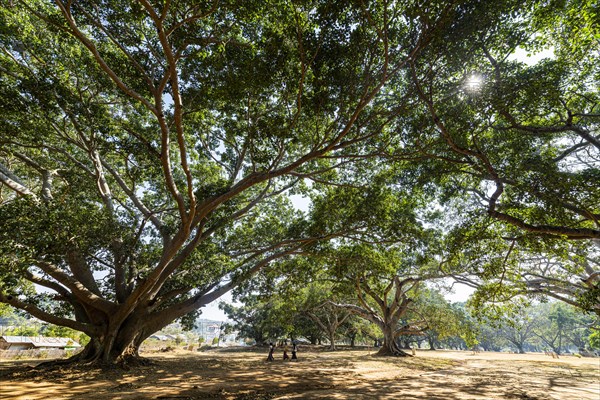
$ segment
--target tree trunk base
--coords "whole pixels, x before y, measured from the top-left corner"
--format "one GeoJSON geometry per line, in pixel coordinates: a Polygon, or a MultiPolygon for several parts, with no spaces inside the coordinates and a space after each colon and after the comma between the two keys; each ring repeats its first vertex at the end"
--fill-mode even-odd
{"type": "Polygon", "coordinates": [[[154,361],[148,358],[142,357],[138,355],[136,356],[129,356],[123,359],[117,360],[116,365],[118,365],[122,368],[127,369],[130,367],[135,367],[144,366],[155,365],[154,361]]]}
{"type": "Polygon", "coordinates": [[[385,347],[381,347],[378,352],[374,354],[374,356],[381,357],[412,357],[412,355],[403,351],[400,349],[389,349],[385,347]]]}
{"type": "Polygon", "coordinates": [[[155,361],[138,355],[133,355],[121,356],[112,360],[104,360],[100,358],[88,358],[81,354],[78,354],[66,359],[51,360],[42,362],[33,368],[38,369],[52,369],[64,367],[87,367],[111,370],[117,368],[126,370],[132,368],[143,366],[156,365],[155,361]]]}

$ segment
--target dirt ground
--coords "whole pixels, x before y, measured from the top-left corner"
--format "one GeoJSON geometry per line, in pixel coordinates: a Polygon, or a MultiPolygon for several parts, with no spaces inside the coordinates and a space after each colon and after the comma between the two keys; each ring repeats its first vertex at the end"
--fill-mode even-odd
{"type": "Polygon", "coordinates": [[[226,349],[195,352],[181,350],[165,353],[148,353],[143,355],[153,360],[151,365],[125,370],[120,369],[102,370],[91,368],[80,370],[65,368],[48,371],[28,368],[40,361],[0,361],[0,399],[89,399],[93,400],[124,399],[220,399],[243,400],[292,399],[442,399],[447,400],[480,399],[600,399],[600,359],[566,356],[556,359],[540,354],[477,353],[452,351],[418,351],[415,358],[389,358],[373,357],[373,350],[345,350],[333,352],[300,348],[298,363],[283,362],[278,352],[276,362],[266,363],[267,349],[226,349]]]}

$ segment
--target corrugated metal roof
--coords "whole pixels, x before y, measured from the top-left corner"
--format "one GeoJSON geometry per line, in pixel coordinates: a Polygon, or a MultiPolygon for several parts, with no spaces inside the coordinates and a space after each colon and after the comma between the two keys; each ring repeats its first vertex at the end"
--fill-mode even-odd
{"type": "Polygon", "coordinates": [[[169,340],[169,337],[167,335],[163,335],[153,334],[155,335],[151,335],[150,338],[156,339],[158,340],[165,341],[169,340]]]}
{"type": "Polygon", "coordinates": [[[4,336],[0,336],[5,342],[13,344],[31,344],[36,347],[81,347],[78,343],[73,340],[69,338],[57,337],[31,336],[14,336],[6,335],[4,336]]]}

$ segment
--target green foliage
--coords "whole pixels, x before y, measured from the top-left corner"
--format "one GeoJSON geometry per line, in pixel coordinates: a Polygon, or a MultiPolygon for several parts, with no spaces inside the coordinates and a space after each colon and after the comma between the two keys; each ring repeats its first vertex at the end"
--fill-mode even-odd
{"type": "Polygon", "coordinates": [[[243,305],[238,307],[224,303],[220,303],[220,308],[224,310],[228,318],[234,322],[232,327],[239,332],[238,337],[248,337],[253,339],[257,344],[261,344],[276,340],[280,338],[286,337],[292,327],[293,311],[289,312],[284,302],[276,296],[266,297],[249,294],[242,297],[243,305]]]}
{"type": "Polygon", "coordinates": [[[463,339],[467,347],[467,348],[472,349],[474,348],[480,343],[475,332],[471,331],[465,331],[460,335],[461,339],[463,339]]]}
{"type": "Polygon", "coordinates": [[[40,333],[39,327],[38,327],[31,325],[23,325],[21,326],[17,326],[11,329],[7,329],[3,332],[7,335],[20,336],[38,336],[40,333]]]}
{"type": "Polygon", "coordinates": [[[8,304],[0,303],[0,318],[7,319],[9,319],[15,316],[15,309],[9,305],[8,304]]]}
{"type": "MultiPolygon", "coordinates": [[[[504,302],[520,292],[553,297],[572,304],[576,301],[586,312],[598,310],[595,273],[598,265],[594,260],[587,276],[582,277],[581,268],[565,254],[557,255],[556,248],[565,247],[565,239],[580,241],[580,247],[594,248],[593,239],[600,237],[597,224],[600,196],[594,177],[598,175],[597,107],[598,103],[598,8],[595,2],[574,1],[528,2],[521,7],[504,1],[500,7],[515,7],[503,17],[483,6],[466,5],[465,20],[472,22],[468,27],[457,24],[456,29],[475,29],[481,22],[491,25],[476,41],[449,41],[446,51],[436,54],[428,53],[417,60],[413,77],[419,105],[411,119],[412,151],[427,153],[431,157],[419,168],[420,180],[431,182],[447,214],[447,230],[451,232],[450,265],[472,271],[483,280],[480,298],[474,302],[504,302]],[[514,59],[515,50],[522,49],[534,53],[549,48],[554,51],[553,57],[529,64],[514,59]],[[464,85],[471,75],[480,75],[481,87],[470,92],[464,85]],[[545,257],[555,266],[540,272],[533,259],[538,256],[545,257]]],[[[595,260],[598,256],[592,249],[589,253],[595,260]]]]}
{"type": "Polygon", "coordinates": [[[589,311],[593,311],[598,310],[600,295],[600,281],[595,284],[591,284],[591,288],[585,288],[581,290],[578,294],[577,301],[580,306],[583,310],[589,311]]]}
{"type": "MultiPolygon", "coordinates": [[[[79,342],[83,335],[81,333],[70,328],[60,326],[52,325],[45,325],[41,331],[44,336],[55,337],[61,337],[70,338],[79,342]]],[[[89,341],[89,337],[87,340],[83,341],[87,343],[89,341]]]]}
{"type": "Polygon", "coordinates": [[[589,337],[589,344],[591,348],[596,349],[600,349],[600,332],[599,330],[595,330],[589,337]]]}
{"type": "Polygon", "coordinates": [[[472,327],[467,322],[464,314],[464,310],[454,306],[447,301],[440,292],[428,289],[421,289],[415,301],[414,308],[414,312],[425,320],[426,324],[425,334],[429,337],[430,345],[435,345],[447,338],[454,336],[459,336],[472,327]]]}
{"type": "Polygon", "coordinates": [[[88,335],[81,333],[76,340],[81,346],[85,346],[89,343],[91,339],[88,335]]]}
{"type": "MultiPolygon", "coordinates": [[[[309,309],[329,314],[315,288],[298,289],[298,282],[340,281],[320,288],[345,301],[357,286],[381,293],[397,276],[422,279],[460,273],[480,286],[470,305],[502,314],[517,295],[551,296],[598,313],[597,253],[564,245],[565,240],[600,239],[597,227],[600,200],[598,156],[598,4],[589,0],[548,1],[432,1],[425,8],[421,1],[373,2],[255,1],[189,5],[177,2],[153,3],[21,0],[0,5],[0,299],[50,322],[81,330],[97,339],[116,336],[97,333],[109,325],[125,336],[109,343],[126,343],[132,331],[147,335],[175,320],[190,329],[200,307],[236,287],[249,303],[227,311],[252,327],[247,334],[261,340],[300,333],[298,315],[309,309]],[[516,48],[537,51],[554,45],[555,57],[529,66],[510,58],[516,48]],[[462,84],[473,71],[486,78],[479,90],[467,91],[462,84]],[[310,212],[297,211],[288,196],[300,194],[311,201],[310,212]],[[553,266],[540,275],[531,257],[544,256],[553,266]],[[43,286],[52,293],[36,293],[35,285],[43,286]],[[278,285],[289,278],[288,288],[278,285]]],[[[431,298],[427,314],[440,314],[434,329],[443,338],[455,310],[431,298]]],[[[106,349],[111,357],[120,352],[106,349]]]]}

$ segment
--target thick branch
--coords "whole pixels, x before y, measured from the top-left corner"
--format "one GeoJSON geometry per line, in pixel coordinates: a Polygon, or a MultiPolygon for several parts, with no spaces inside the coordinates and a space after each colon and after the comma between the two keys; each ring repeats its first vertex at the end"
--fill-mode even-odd
{"type": "Polygon", "coordinates": [[[78,27],[71,13],[70,7],[71,3],[70,1],[65,4],[62,0],[55,0],[55,2],[61,11],[71,29],[70,33],[80,41],[91,53],[100,67],[109,77],[124,93],[143,104],[145,107],[156,115],[158,115],[158,110],[146,99],[122,81],[118,75],[111,69],[94,44],[78,27]]]}
{"type": "Polygon", "coordinates": [[[493,209],[489,209],[488,214],[495,218],[509,223],[529,232],[540,234],[545,234],[558,237],[565,237],[572,240],[596,239],[600,239],[600,230],[598,230],[587,228],[571,228],[559,226],[547,225],[535,225],[527,223],[522,220],[504,213],[499,212],[493,209]]]}
{"type": "Polygon", "coordinates": [[[93,325],[82,323],[69,319],[56,316],[52,314],[48,313],[33,305],[20,300],[15,296],[0,292],[0,302],[8,304],[14,307],[27,312],[33,316],[42,320],[56,325],[68,327],[85,333],[91,336],[98,333],[93,325]]]}
{"type": "Polygon", "coordinates": [[[22,183],[20,179],[13,174],[10,170],[0,163],[0,182],[2,183],[12,190],[21,195],[26,196],[30,196],[37,200],[37,196],[28,188],[22,183]]]}
{"type": "Polygon", "coordinates": [[[80,282],[67,275],[50,263],[44,262],[37,262],[36,265],[43,271],[71,290],[76,297],[82,301],[82,302],[98,309],[109,315],[113,313],[115,308],[113,303],[100,297],[88,289],[80,282]]]}

